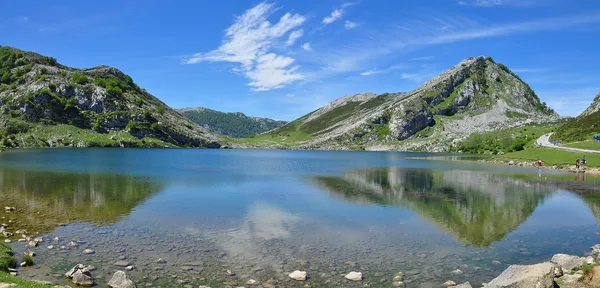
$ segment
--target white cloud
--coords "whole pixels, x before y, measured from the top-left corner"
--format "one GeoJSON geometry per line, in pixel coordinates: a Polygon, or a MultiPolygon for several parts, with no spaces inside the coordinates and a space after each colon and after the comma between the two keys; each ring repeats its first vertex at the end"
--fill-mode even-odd
{"type": "Polygon", "coordinates": [[[335,9],[330,15],[330,16],[323,18],[322,23],[326,25],[330,24],[336,21],[342,17],[343,15],[343,10],[341,9],[335,9]]]}
{"type": "Polygon", "coordinates": [[[547,102],[548,106],[552,108],[562,116],[577,116],[585,110],[592,102],[595,96],[600,88],[597,86],[593,86],[584,88],[565,89],[543,90],[535,91],[543,101],[547,102]]]}
{"type": "Polygon", "coordinates": [[[312,48],[310,42],[306,42],[308,43],[304,43],[301,47],[303,49],[307,51],[312,51],[312,48]]]}
{"type": "Polygon", "coordinates": [[[542,3],[549,0],[462,0],[457,2],[459,5],[466,6],[486,7],[505,6],[514,6],[527,7],[542,3]]]}
{"type": "MultiPolygon", "coordinates": [[[[370,70],[365,71],[360,73],[361,76],[369,76],[377,74],[381,74],[388,73],[394,70],[403,69],[407,68],[406,67],[405,65],[394,65],[385,69],[379,70],[375,68],[370,70]]],[[[404,75],[406,74],[401,74],[404,75]]]]}
{"type": "Polygon", "coordinates": [[[536,73],[545,71],[543,69],[529,68],[517,68],[515,69],[511,69],[513,72],[518,73],[536,73]]]}
{"type": "Polygon", "coordinates": [[[344,23],[344,27],[349,30],[352,29],[353,29],[359,26],[359,24],[355,22],[349,21],[351,20],[346,20],[344,23]]]}
{"type": "Polygon", "coordinates": [[[299,29],[291,32],[286,43],[287,46],[292,46],[296,41],[298,39],[303,36],[304,31],[301,29],[299,29]]]}
{"type": "Polygon", "coordinates": [[[416,57],[411,59],[411,60],[416,61],[421,61],[430,60],[435,58],[435,56],[422,56],[420,57],[416,57]]]}
{"type": "MultiPolygon", "coordinates": [[[[265,91],[282,87],[295,81],[303,79],[303,75],[298,72],[298,66],[292,66],[295,59],[270,52],[272,45],[280,41],[286,34],[302,25],[306,18],[299,14],[286,13],[275,23],[271,23],[266,18],[276,11],[272,4],[264,2],[244,12],[241,16],[236,17],[235,22],[225,32],[225,38],[218,48],[207,53],[197,53],[185,61],[186,64],[194,64],[207,61],[212,62],[226,62],[237,63],[241,66],[235,70],[251,80],[249,84],[256,91],[265,91]]],[[[290,41],[291,34],[286,41],[290,41]]],[[[297,30],[291,33],[298,34],[297,30]]]]}

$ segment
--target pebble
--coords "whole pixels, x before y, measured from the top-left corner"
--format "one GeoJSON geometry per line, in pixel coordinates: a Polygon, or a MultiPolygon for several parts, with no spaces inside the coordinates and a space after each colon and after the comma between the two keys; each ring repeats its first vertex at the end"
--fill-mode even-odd
{"type": "Polygon", "coordinates": [[[251,279],[247,281],[247,285],[254,285],[258,282],[256,280],[252,279],[251,279]]]}
{"type": "Polygon", "coordinates": [[[496,265],[500,265],[501,263],[501,262],[497,260],[493,260],[492,263],[492,264],[496,265]]]}
{"type": "Polygon", "coordinates": [[[4,242],[6,243],[10,243],[13,242],[9,239],[5,239],[4,242]]]}
{"type": "Polygon", "coordinates": [[[123,267],[131,266],[130,265],[130,263],[126,261],[118,261],[114,263],[114,266],[123,267]]]}
{"type": "Polygon", "coordinates": [[[344,277],[347,279],[353,281],[361,281],[362,279],[362,273],[360,272],[354,272],[354,271],[349,273],[344,277]]]}
{"type": "Polygon", "coordinates": [[[94,250],[90,249],[87,249],[83,250],[82,254],[86,254],[91,255],[89,254],[94,254],[97,252],[94,250]]]}
{"type": "Polygon", "coordinates": [[[448,287],[454,286],[458,285],[453,281],[449,280],[445,282],[444,281],[443,286],[448,287]]]}
{"type": "Polygon", "coordinates": [[[160,264],[164,264],[168,262],[164,260],[165,259],[160,258],[156,260],[156,263],[160,264]]]}
{"type": "Polygon", "coordinates": [[[459,269],[455,269],[457,270],[453,270],[451,273],[451,274],[456,275],[462,275],[463,273],[464,272],[459,269]]]}
{"type": "Polygon", "coordinates": [[[53,245],[49,245],[48,247],[47,245],[47,249],[52,249],[55,247],[53,245]]]}
{"type": "Polygon", "coordinates": [[[131,266],[127,266],[126,269],[127,271],[131,271],[135,269],[135,267],[130,265],[131,266]]]}
{"type": "Polygon", "coordinates": [[[303,271],[296,270],[288,275],[291,278],[298,281],[304,281],[306,280],[307,272],[303,271]]]}

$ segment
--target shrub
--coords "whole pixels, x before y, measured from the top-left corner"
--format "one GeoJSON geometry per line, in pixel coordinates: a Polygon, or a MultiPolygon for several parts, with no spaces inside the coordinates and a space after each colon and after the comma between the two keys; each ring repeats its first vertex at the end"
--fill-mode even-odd
{"type": "Polygon", "coordinates": [[[121,96],[123,93],[122,89],[117,86],[108,85],[106,89],[107,93],[112,96],[121,96]]]}
{"type": "Polygon", "coordinates": [[[105,79],[101,77],[97,76],[96,77],[95,75],[94,80],[95,85],[105,88],[107,84],[105,79]]]}
{"type": "Polygon", "coordinates": [[[51,91],[56,91],[57,87],[55,83],[49,83],[49,84],[48,86],[51,91]]]}
{"type": "Polygon", "coordinates": [[[83,85],[87,84],[88,82],[88,78],[84,75],[81,74],[77,72],[75,72],[71,74],[71,81],[72,81],[78,84],[83,85]]]}
{"type": "Polygon", "coordinates": [[[164,114],[166,112],[166,108],[163,106],[158,106],[157,109],[157,113],[160,114],[164,114]]]}
{"type": "Polygon", "coordinates": [[[129,130],[137,129],[137,123],[133,121],[129,121],[127,125],[126,124],[126,129],[129,130]]]}
{"type": "Polygon", "coordinates": [[[25,253],[23,257],[23,261],[26,265],[27,266],[33,266],[34,264],[33,258],[32,257],[29,253],[25,253]]]}
{"type": "MultiPolygon", "coordinates": [[[[5,272],[9,272],[7,268],[12,268],[16,267],[16,258],[15,258],[11,248],[5,244],[4,243],[0,243],[0,271],[5,272]]],[[[3,141],[5,140],[7,139],[3,139],[3,141]]],[[[5,144],[9,144],[8,142],[5,144]]]]}
{"type": "Polygon", "coordinates": [[[59,73],[61,75],[59,76],[66,77],[67,75],[66,71],[62,71],[59,73]]]}
{"type": "Polygon", "coordinates": [[[139,98],[138,97],[135,101],[136,105],[140,107],[142,106],[144,102],[143,99],[139,98]]]}
{"type": "Polygon", "coordinates": [[[40,69],[40,74],[47,74],[48,70],[47,72],[47,68],[44,67],[40,69]]]}
{"type": "Polygon", "coordinates": [[[150,127],[152,129],[150,130],[157,131],[159,129],[159,125],[156,121],[155,123],[152,123],[150,127]]]}
{"type": "Polygon", "coordinates": [[[11,83],[10,85],[10,89],[13,90],[15,90],[17,88],[17,84],[15,83],[11,83]]]}

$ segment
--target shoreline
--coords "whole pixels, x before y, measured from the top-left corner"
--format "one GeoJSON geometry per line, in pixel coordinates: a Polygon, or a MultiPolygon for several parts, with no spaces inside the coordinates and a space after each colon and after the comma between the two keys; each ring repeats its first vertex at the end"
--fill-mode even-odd
{"type": "Polygon", "coordinates": [[[575,165],[560,165],[546,166],[538,167],[536,161],[526,160],[522,159],[506,160],[501,160],[495,159],[491,160],[481,159],[464,161],[474,161],[482,163],[510,166],[528,168],[536,168],[546,170],[565,171],[574,174],[585,174],[600,175],[600,167],[592,167],[586,166],[580,169],[576,169],[575,165]]]}

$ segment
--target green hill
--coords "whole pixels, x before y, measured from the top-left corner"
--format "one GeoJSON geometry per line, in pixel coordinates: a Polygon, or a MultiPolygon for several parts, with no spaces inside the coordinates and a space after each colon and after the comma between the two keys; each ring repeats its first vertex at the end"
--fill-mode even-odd
{"type": "Polygon", "coordinates": [[[0,46],[0,135],[0,145],[7,147],[197,147],[220,147],[218,136],[188,120],[135,83],[132,78],[115,68],[102,66],[86,69],[71,68],[60,64],[53,58],[4,46],[0,46]]]}
{"type": "Polygon", "coordinates": [[[556,133],[551,136],[555,139],[566,142],[581,141],[593,139],[594,135],[600,134],[600,92],[595,98],[591,105],[580,115],[578,117],[571,119],[557,129],[556,133]]]}
{"type": "Polygon", "coordinates": [[[250,137],[282,126],[288,122],[284,121],[281,121],[258,117],[249,117],[244,114],[239,112],[235,113],[229,113],[217,111],[201,107],[194,108],[190,108],[178,109],[177,111],[192,121],[201,126],[223,135],[235,138],[241,138],[250,137]]]}

